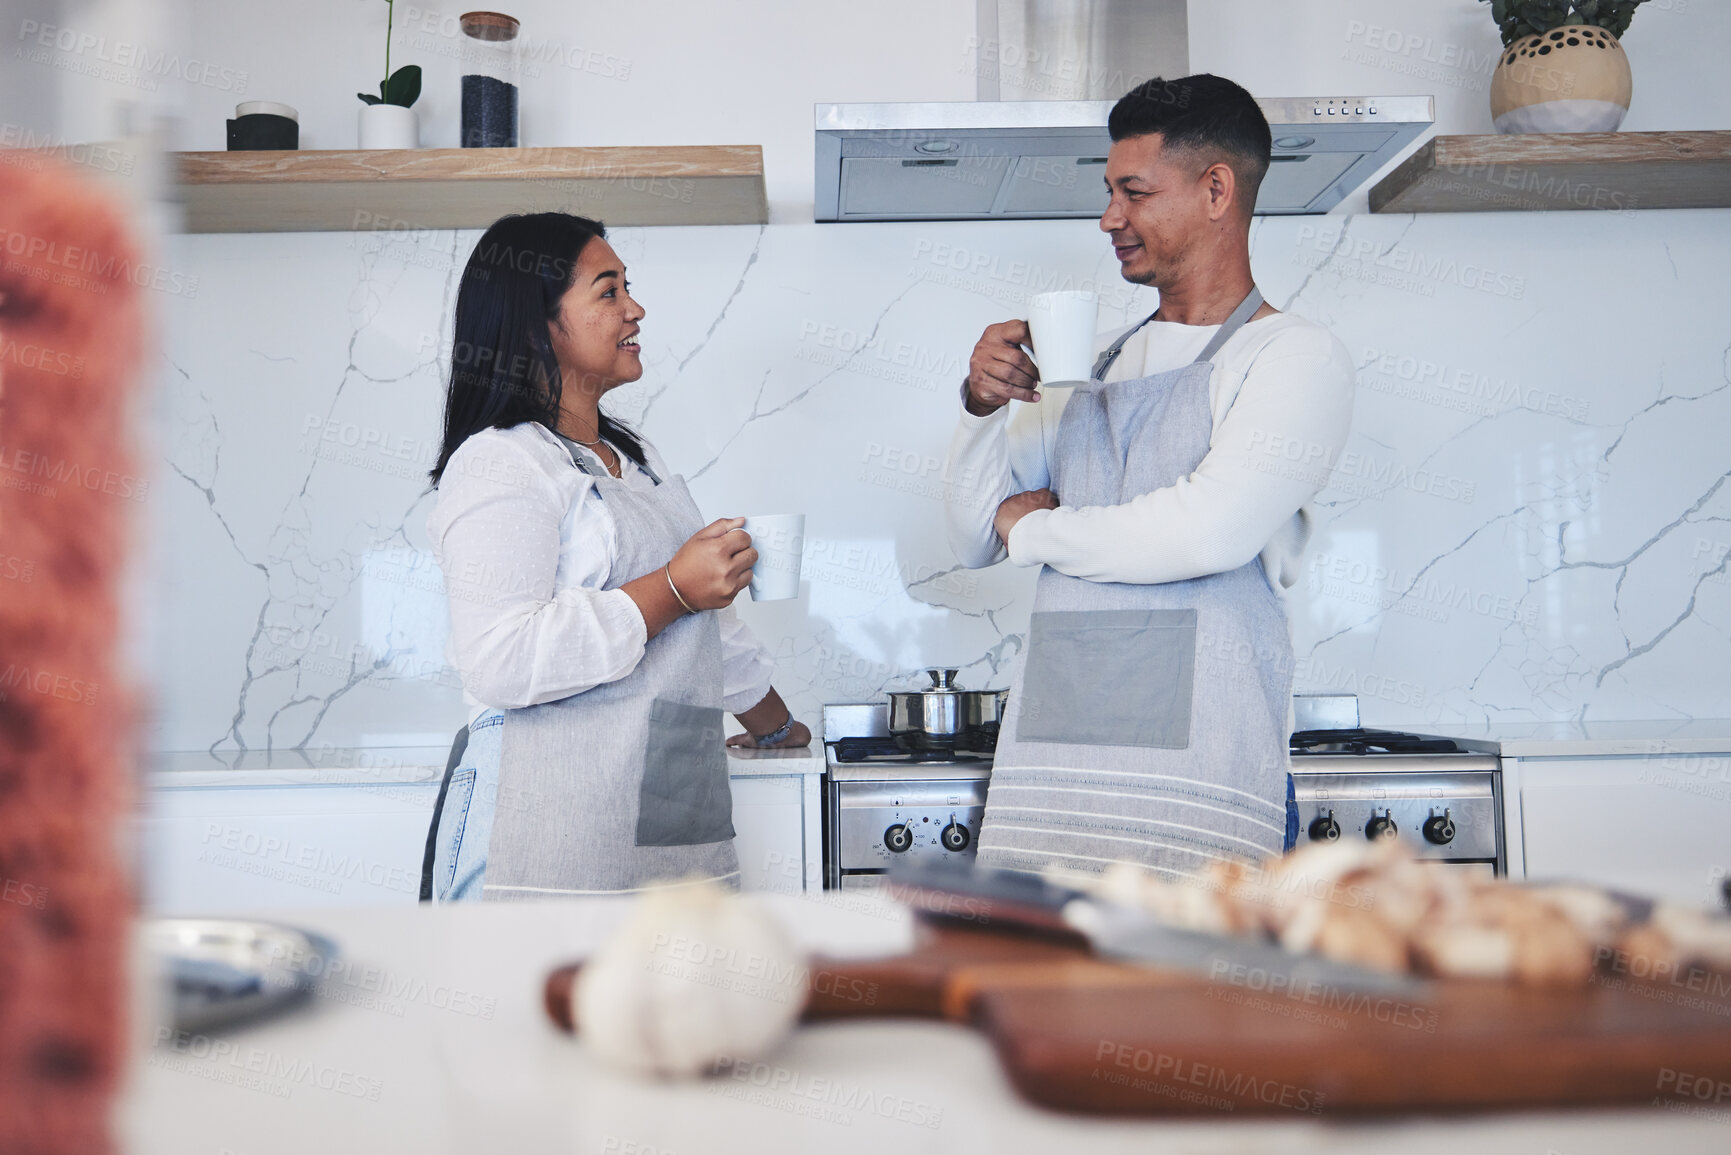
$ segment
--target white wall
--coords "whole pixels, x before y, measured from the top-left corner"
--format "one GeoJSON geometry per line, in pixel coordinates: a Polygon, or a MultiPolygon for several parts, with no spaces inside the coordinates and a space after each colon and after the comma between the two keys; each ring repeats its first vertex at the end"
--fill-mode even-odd
{"type": "MultiPolygon", "coordinates": [[[[776,221],[810,220],[813,101],[972,100],[975,86],[966,44],[975,26],[972,0],[871,0],[753,0],[746,4],[678,0],[576,5],[567,0],[531,0],[505,8],[520,20],[525,51],[519,141],[525,145],[762,144],[776,221]]],[[[358,90],[374,93],[383,70],[386,6],[378,0],[307,0],[292,5],[247,5],[242,19],[234,5],[192,0],[199,52],[252,74],[247,99],[281,100],[301,111],[302,148],[354,148],[358,90]]],[[[413,63],[423,66],[423,96],[417,103],[425,148],[458,145],[461,35],[456,20],[468,4],[397,3],[391,68],[413,63]]],[[[184,128],[185,149],[221,149],[232,100],[207,88],[189,95],[184,128]]]]}
{"type": "MultiPolygon", "coordinates": [[[[763,145],[775,224],[810,220],[813,102],[974,100],[974,0],[750,0],[744,3],[668,0],[574,6],[567,0],[526,0],[508,7],[521,21],[528,56],[522,94],[522,143],[534,145],[704,144],[755,143],[763,145]]],[[[1190,3],[1191,68],[1231,76],[1265,96],[1425,94],[1438,97],[1439,132],[1490,132],[1487,92],[1498,43],[1487,5],[1477,0],[1209,0],[1190,3]]],[[[377,0],[303,0],[297,4],[244,5],[188,0],[193,54],[221,71],[207,83],[182,85],[182,148],[220,150],[235,99],[279,99],[301,111],[302,148],[353,148],[358,91],[375,92],[383,66],[385,5],[377,0]],[[245,92],[235,93],[224,75],[245,75],[245,92]]],[[[1626,42],[1637,79],[1629,130],[1731,128],[1731,78],[1719,64],[1731,15],[1711,0],[1648,0],[1626,42]]],[[[391,67],[420,63],[426,83],[418,107],[424,147],[456,146],[460,38],[455,20],[466,4],[397,3],[391,67]]]]}
{"type": "MultiPolygon", "coordinates": [[[[1478,0],[1192,0],[1189,7],[1193,69],[1231,75],[1261,95],[1309,95],[1315,92],[1429,94],[1438,97],[1439,130],[1446,133],[1491,132],[1488,104],[1489,71],[1499,47],[1488,4],[1478,0]]],[[[1650,0],[1639,9],[1624,43],[1636,78],[1627,131],[1704,130],[1731,127],[1731,79],[1716,65],[1731,30],[1731,12],[1712,0],[1650,0]]]]}
{"type": "MultiPolygon", "coordinates": [[[[1731,213],[1646,213],[1267,219],[1256,225],[1253,258],[1269,299],[1332,327],[1363,365],[1351,464],[1324,495],[1313,566],[1291,601],[1304,687],[1358,689],[1372,723],[1468,718],[1636,718],[1726,713],[1730,488],[1731,213]]],[[[935,497],[962,364],[983,325],[1017,313],[1035,286],[1096,281],[1108,292],[1107,324],[1147,313],[1153,301],[1119,282],[1092,223],[811,225],[809,105],[818,100],[970,99],[972,3],[771,4],[518,5],[526,30],[601,56],[595,71],[546,64],[524,92],[526,144],[763,142],[776,221],[767,228],[620,230],[618,245],[646,304],[645,379],[614,399],[688,476],[708,515],[805,508],[810,518],[807,597],[740,610],[778,654],[782,690],[808,719],[820,702],[870,697],[898,674],[938,660],[968,666],[966,685],[1001,685],[1027,622],[1032,575],[1012,568],[953,574],[935,497]],[[607,56],[631,62],[626,79],[603,77],[607,56]]],[[[451,288],[475,233],[179,238],[171,256],[197,289],[165,296],[167,465],[147,504],[174,566],[164,589],[159,747],[417,744],[448,736],[461,711],[442,659],[443,603],[425,549],[420,476],[435,446],[451,288]]],[[[1452,62],[1496,51],[1487,8],[1473,0],[1222,0],[1192,7],[1193,65],[1235,76],[1266,95],[1436,92],[1443,131],[1484,131],[1486,76],[1452,62]]],[[[358,90],[375,84],[383,5],[328,0],[295,6],[192,6],[196,51],[250,76],[246,95],[299,106],[306,147],[349,145],[358,90]]],[[[1653,0],[1628,37],[1638,88],[1629,128],[1731,127],[1731,86],[1708,54],[1731,35],[1731,11],[1703,0],[1653,0]]],[[[453,81],[403,35],[392,62],[428,65],[423,143],[454,142],[453,81]]],[[[215,149],[234,94],[194,85],[185,93],[184,146],[215,149]]]]}

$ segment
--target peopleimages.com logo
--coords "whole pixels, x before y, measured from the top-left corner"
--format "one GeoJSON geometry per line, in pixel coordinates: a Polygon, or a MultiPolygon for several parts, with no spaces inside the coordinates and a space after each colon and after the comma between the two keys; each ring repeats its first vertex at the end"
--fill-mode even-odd
{"type": "Polygon", "coordinates": [[[248,72],[132,42],[68,27],[22,19],[17,39],[22,46],[17,53],[37,63],[67,65],[46,56],[50,50],[62,53],[78,66],[67,70],[154,90],[157,79],[173,78],[219,91],[245,94],[249,79],[248,72]]]}

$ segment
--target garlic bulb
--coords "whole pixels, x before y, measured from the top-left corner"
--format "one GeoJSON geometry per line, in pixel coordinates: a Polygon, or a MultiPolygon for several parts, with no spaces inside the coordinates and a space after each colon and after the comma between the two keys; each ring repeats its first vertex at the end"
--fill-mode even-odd
{"type": "Polygon", "coordinates": [[[577,973],[573,1000],[581,1039],[607,1061],[638,1072],[667,1076],[690,1076],[763,1057],[783,1039],[803,1009],[808,985],[805,957],[780,923],[751,898],[705,884],[661,888],[642,895],[625,923],[577,973]]]}

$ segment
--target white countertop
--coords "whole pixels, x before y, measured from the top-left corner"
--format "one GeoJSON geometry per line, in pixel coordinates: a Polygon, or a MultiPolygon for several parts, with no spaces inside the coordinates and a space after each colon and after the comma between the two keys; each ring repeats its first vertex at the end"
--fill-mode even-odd
{"type": "MultiPolygon", "coordinates": [[[[209,753],[203,751],[158,753],[150,756],[151,786],[157,789],[247,786],[339,785],[376,786],[440,781],[449,750],[437,747],[326,748],[319,749],[209,753]]],[[[1731,754],[1731,719],[1693,719],[1689,720],[1516,723],[1423,723],[1376,726],[1452,738],[1473,750],[1510,757],[1623,756],[1691,754],[1731,754]]],[[[728,749],[730,776],[821,775],[825,769],[824,746],[817,737],[804,749],[728,749]]]]}
{"type": "Polygon", "coordinates": [[[826,768],[825,753],[822,741],[814,736],[809,746],[802,748],[757,749],[747,748],[728,748],[729,773],[731,777],[795,775],[821,775],[826,768]]]}
{"type": "MultiPolygon", "coordinates": [[[[327,748],[302,750],[225,752],[217,756],[204,751],[155,753],[147,758],[151,789],[191,789],[221,787],[337,786],[384,786],[440,782],[448,759],[448,748],[402,747],[327,748]]],[[[729,774],[733,777],[821,775],[825,768],[824,746],[815,737],[809,747],[764,750],[728,748],[729,774]]]]}
{"type": "Polygon", "coordinates": [[[1731,719],[1692,719],[1688,720],[1519,723],[1427,723],[1382,727],[1456,739],[1473,749],[1509,757],[1612,756],[1731,753],[1731,719]]]}
{"type": "MultiPolygon", "coordinates": [[[[1527,1113],[1461,1118],[1131,1121],[1062,1116],[1026,1105],[1010,1089],[986,1040],[959,1026],[917,1022],[862,1022],[803,1027],[762,1069],[766,1085],[799,1088],[829,1079],[871,1110],[838,1108],[835,1097],[806,1096],[727,1077],[693,1082],[649,1082],[606,1068],[548,1022],[539,1002],[545,972],[590,950],[621,912],[616,899],[530,905],[323,909],[274,915],[338,939],[352,978],[294,1014],[182,1047],[144,1049],[134,1066],[119,1125],[131,1155],[366,1153],[697,1155],[835,1152],[909,1155],[1196,1152],[1362,1152],[1608,1155],[1642,1149],[1675,1155],[1726,1150],[1726,1115],[1704,1118],[1651,1110],[1527,1113]]],[[[852,918],[893,938],[900,925],[852,898],[852,918]]],[[[800,907],[794,922],[809,926],[838,916],[814,903],[800,907]]]]}

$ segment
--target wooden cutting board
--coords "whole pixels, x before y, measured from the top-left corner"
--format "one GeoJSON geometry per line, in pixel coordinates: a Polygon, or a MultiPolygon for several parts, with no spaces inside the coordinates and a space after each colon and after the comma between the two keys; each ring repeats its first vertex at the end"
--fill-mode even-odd
{"type": "MultiPolygon", "coordinates": [[[[1104,962],[1089,955],[1084,944],[922,924],[916,949],[906,956],[870,962],[814,961],[806,1021],[889,1016],[941,1018],[973,1026],[990,1038],[1013,1086],[1030,1102],[1063,1111],[1118,1115],[1309,1115],[1668,1102],[1687,1107],[1731,1105],[1731,976],[1708,976],[1698,989],[1598,977],[1583,989],[1543,990],[1498,983],[1449,981],[1426,984],[1409,999],[1314,989],[1299,997],[1204,979],[1184,973],[1104,962]]],[[[555,1021],[570,1029],[569,989],[575,968],[562,968],[547,980],[547,1006],[555,1021]]]]}

